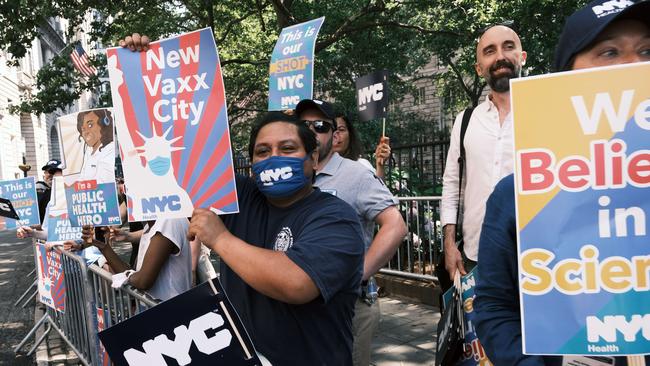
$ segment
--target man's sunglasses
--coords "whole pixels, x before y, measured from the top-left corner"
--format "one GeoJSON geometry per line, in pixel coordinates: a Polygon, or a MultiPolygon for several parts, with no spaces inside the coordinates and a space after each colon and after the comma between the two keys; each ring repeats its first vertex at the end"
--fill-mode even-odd
{"type": "Polygon", "coordinates": [[[515,26],[515,22],[512,20],[505,20],[500,22],[492,23],[486,26],[475,31],[475,34],[477,38],[481,38],[485,32],[491,28],[497,26],[504,26],[516,31],[515,26]]]}
{"type": "Polygon", "coordinates": [[[331,131],[334,127],[332,123],[328,121],[320,120],[315,120],[313,121],[307,120],[300,121],[309,127],[313,127],[316,132],[319,133],[327,133],[331,131]]]}

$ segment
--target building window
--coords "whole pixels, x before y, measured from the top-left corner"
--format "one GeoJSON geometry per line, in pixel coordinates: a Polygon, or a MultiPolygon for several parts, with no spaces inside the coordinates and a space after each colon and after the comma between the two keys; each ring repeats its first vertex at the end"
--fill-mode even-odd
{"type": "Polygon", "coordinates": [[[425,91],[425,87],[419,87],[414,95],[414,105],[420,105],[425,103],[425,95],[426,97],[425,91]]]}

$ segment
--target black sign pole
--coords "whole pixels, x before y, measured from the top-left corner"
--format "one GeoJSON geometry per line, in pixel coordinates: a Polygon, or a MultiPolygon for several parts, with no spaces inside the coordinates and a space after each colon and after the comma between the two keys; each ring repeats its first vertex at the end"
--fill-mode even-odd
{"type": "MultiPolygon", "coordinates": [[[[382,128],[382,140],[386,135],[386,131],[385,133],[386,127],[386,106],[384,106],[383,109],[383,114],[382,121],[383,119],[382,128]]],[[[387,73],[384,73],[383,77],[384,79],[384,85],[387,85],[387,73]]]]}

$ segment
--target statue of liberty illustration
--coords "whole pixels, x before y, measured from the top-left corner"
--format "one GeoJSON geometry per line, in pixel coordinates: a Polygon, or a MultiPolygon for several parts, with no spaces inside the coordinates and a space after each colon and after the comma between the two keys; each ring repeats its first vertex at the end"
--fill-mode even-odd
{"type": "Polygon", "coordinates": [[[117,66],[117,56],[113,55],[108,58],[108,66],[115,72],[109,73],[111,85],[118,85],[117,92],[113,92],[113,100],[114,122],[117,128],[119,144],[122,152],[122,161],[125,174],[125,184],[127,191],[127,195],[130,199],[129,216],[129,221],[141,221],[169,217],[187,217],[192,215],[193,205],[187,192],[177,183],[172,162],[172,153],[186,148],[182,146],[171,146],[184,136],[178,136],[171,139],[167,139],[172,127],[168,128],[162,135],[158,135],[154,122],[152,120],[152,137],[145,136],[136,131],[145,143],[141,146],[135,146],[131,137],[128,132],[122,99],[119,88],[125,87],[122,71],[117,66]],[[146,167],[142,166],[141,157],[146,159],[146,167]],[[139,172],[136,177],[128,176],[135,172],[139,172]]]}

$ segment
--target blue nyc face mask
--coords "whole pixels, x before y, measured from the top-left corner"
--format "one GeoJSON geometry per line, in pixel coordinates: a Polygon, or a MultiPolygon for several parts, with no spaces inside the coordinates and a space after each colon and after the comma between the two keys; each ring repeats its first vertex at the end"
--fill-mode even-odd
{"type": "Polygon", "coordinates": [[[159,156],[147,162],[150,170],[157,176],[162,176],[166,174],[170,170],[171,164],[171,159],[159,156]]]}
{"type": "Polygon", "coordinates": [[[302,189],[311,179],[305,176],[304,172],[303,163],[310,157],[307,154],[304,158],[277,156],[273,156],[252,165],[252,169],[256,176],[256,182],[259,190],[266,196],[272,198],[283,198],[288,197],[302,189]]]}

